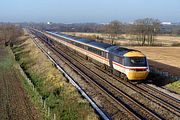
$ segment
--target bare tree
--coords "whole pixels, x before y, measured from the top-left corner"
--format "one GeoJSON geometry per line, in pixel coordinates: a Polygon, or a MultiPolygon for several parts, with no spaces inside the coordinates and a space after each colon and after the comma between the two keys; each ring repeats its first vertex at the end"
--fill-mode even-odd
{"type": "Polygon", "coordinates": [[[106,30],[105,31],[109,36],[111,40],[111,44],[115,44],[114,43],[115,38],[119,35],[117,34],[120,34],[122,33],[122,31],[123,24],[122,23],[116,20],[114,21],[113,21],[106,25],[106,30]]]}
{"type": "Polygon", "coordinates": [[[22,34],[22,29],[20,27],[10,24],[1,24],[0,27],[0,43],[4,43],[6,45],[12,44],[12,41],[16,39],[16,38],[22,34]]]}
{"type": "Polygon", "coordinates": [[[144,19],[140,19],[136,20],[132,26],[132,27],[134,34],[138,35],[137,36],[137,39],[142,46],[146,44],[144,43],[147,43],[147,45],[151,45],[153,44],[155,39],[154,36],[155,36],[159,33],[160,29],[160,21],[158,19],[146,18],[144,19]]]}

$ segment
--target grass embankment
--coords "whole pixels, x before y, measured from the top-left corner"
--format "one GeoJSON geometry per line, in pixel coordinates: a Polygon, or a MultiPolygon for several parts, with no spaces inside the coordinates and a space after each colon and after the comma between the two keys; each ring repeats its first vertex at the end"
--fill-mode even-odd
{"type": "MultiPolygon", "coordinates": [[[[81,97],[77,90],[70,84],[66,82],[64,77],[59,72],[52,64],[48,59],[34,44],[32,40],[28,35],[21,37],[13,49],[14,52],[16,56],[16,58],[19,62],[21,66],[24,70],[30,79],[31,79],[37,90],[45,101],[46,101],[47,106],[50,107],[51,112],[55,113],[57,115],[55,119],[65,119],[72,120],[79,119],[77,120],[92,119],[98,119],[98,118],[94,111],[86,100],[82,98],[81,97]]],[[[34,98],[34,102],[39,101],[35,99],[34,98]]],[[[32,93],[31,96],[33,95],[32,93]]]]}

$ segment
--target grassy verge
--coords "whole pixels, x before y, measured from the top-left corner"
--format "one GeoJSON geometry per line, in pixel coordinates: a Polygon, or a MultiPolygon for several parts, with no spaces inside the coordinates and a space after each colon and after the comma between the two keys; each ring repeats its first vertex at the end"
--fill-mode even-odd
{"type": "Polygon", "coordinates": [[[180,94],[180,80],[173,80],[172,78],[160,75],[160,74],[152,72],[151,71],[147,79],[151,79],[152,80],[154,85],[165,87],[167,89],[176,93],[180,94]]]}
{"type": "MultiPolygon", "coordinates": [[[[25,72],[32,81],[32,82],[35,86],[35,87],[42,97],[44,101],[46,101],[47,106],[49,107],[52,114],[50,114],[50,118],[52,118],[53,114],[56,114],[56,119],[81,120],[94,119],[98,119],[98,117],[87,101],[81,97],[77,90],[71,85],[65,81],[65,79],[46,57],[34,44],[31,39],[27,36],[22,36],[24,37],[19,38],[19,41],[17,41],[13,48],[13,52],[15,53],[16,58],[25,72]]],[[[31,92],[30,88],[27,85],[27,91],[29,91],[32,98],[37,106],[40,106],[37,99],[38,95],[35,95],[36,93],[31,92]]]]}
{"type": "Polygon", "coordinates": [[[176,93],[180,94],[180,80],[169,84],[165,86],[166,88],[176,92],[176,93]]]}

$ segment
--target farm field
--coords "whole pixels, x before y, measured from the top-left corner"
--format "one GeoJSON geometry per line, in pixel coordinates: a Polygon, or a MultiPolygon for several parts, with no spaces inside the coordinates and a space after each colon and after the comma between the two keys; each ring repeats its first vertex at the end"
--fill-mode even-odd
{"type": "MultiPolygon", "coordinates": [[[[155,44],[159,45],[168,46],[175,46],[180,44],[180,37],[178,36],[173,36],[163,35],[165,36],[161,35],[159,35],[155,37],[155,44]]],[[[116,41],[115,39],[115,43],[122,45],[131,45],[139,43],[137,41],[133,41],[136,39],[135,35],[132,35],[122,34],[118,36],[119,38],[118,37],[116,41]]],[[[107,36],[105,34],[97,33],[89,33],[73,32],[65,32],[65,33],[77,36],[88,36],[86,37],[91,36],[98,36],[105,39],[106,40],[107,40],[107,36]]]]}
{"type": "Polygon", "coordinates": [[[38,120],[40,119],[37,113],[37,112],[33,106],[33,105],[28,97],[25,92],[23,87],[22,80],[23,79],[21,75],[17,68],[17,64],[9,47],[5,47],[0,45],[0,119],[3,120],[38,120]]]}

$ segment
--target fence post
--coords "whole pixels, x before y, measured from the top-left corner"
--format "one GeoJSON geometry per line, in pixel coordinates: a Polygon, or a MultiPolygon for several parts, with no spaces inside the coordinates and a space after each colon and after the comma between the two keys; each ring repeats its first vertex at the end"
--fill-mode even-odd
{"type": "Polygon", "coordinates": [[[46,101],[44,99],[43,104],[43,108],[46,108],[46,101]]]}
{"type": "Polygon", "coordinates": [[[56,120],[56,114],[54,114],[53,120],[56,120]]]}
{"type": "Polygon", "coordinates": [[[48,106],[48,118],[50,115],[50,108],[48,106]]]}

